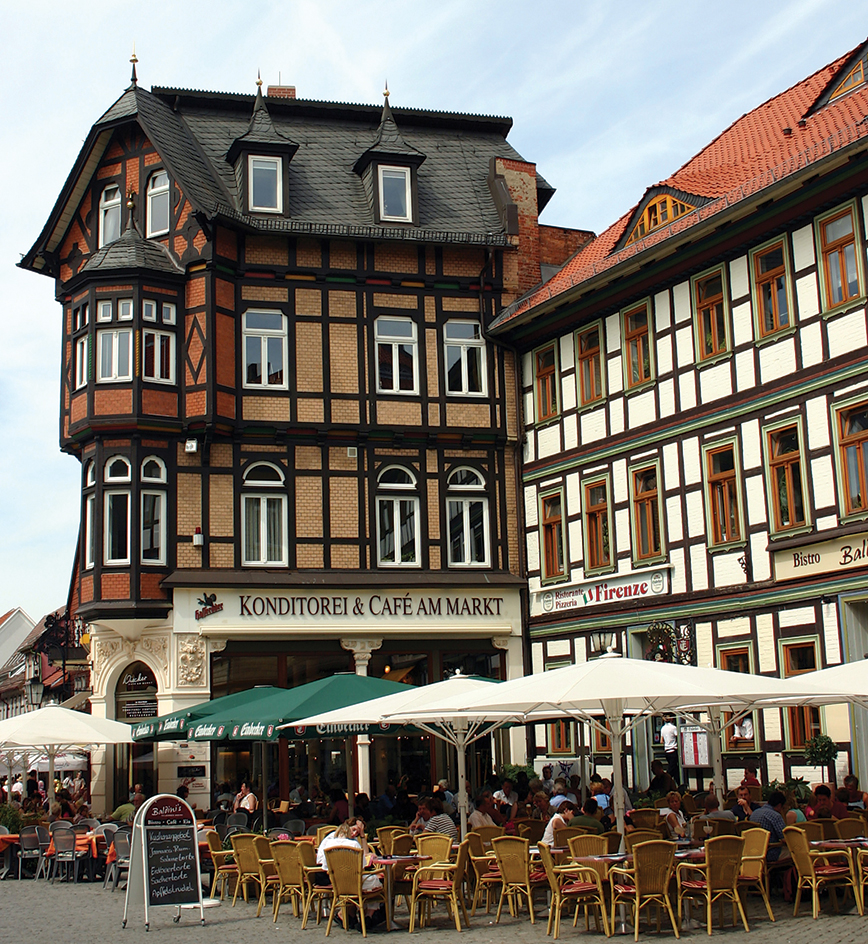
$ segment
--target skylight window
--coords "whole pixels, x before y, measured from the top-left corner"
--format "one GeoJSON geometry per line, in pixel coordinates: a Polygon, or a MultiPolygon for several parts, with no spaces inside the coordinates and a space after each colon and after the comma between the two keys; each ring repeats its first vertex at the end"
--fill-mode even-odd
{"type": "Polygon", "coordinates": [[[838,97],[843,95],[861,85],[865,83],[865,71],[863,59],[860,59],[832,93],[829,100],[833,100],[838,97]]]}

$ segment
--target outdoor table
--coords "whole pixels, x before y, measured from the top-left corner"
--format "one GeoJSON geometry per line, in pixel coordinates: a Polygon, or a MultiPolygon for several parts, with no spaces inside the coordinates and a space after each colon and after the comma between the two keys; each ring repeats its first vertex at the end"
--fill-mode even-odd
{"type": "Polygon", "coordinates": [[[10,834],[0,835],[0,850],[3,854],[3,863],[0,869],[0,880],[5,879],[12,869],[12,859],[14,847],[18,844],[19,838],[19,834],[10,834]]]}
{"type": "Polygon", "coordinates": [[[432,857],[414,854],[410,855],[390,856],[372,856],[371,865],[383,870],[385,878],[385,886],[387,905],[387,920],[386,924],[387,930],[401,929],[393,920],[393,909],[394,905],[393,890],[393,868],[397,865],[417,865],[424,861],[429,861],[432,857]]]}

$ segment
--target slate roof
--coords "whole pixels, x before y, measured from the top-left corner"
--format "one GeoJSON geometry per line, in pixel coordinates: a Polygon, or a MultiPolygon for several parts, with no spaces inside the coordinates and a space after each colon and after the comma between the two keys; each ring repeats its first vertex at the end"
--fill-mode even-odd
{"type": "MultiPolygon", "coordinates": [[[[94,124],[41,235],[19,265],[42,272],[59,245],[109,143],[113,129],[135,118],[196,210],[209,219],[236,222],[253,231],[342,235],[370,239],[505,245],[508,241],[487,183],[490,158],[525,160],[505,139],[513,122],[507,118],[293,99],[264,98],[247,95],[163,88],[144,89],[133,83],[94,124]],[[362,180],[353,169],[360,156],[373,149],[404,156],[408,163],[418,164],[419,225],[391,227],[377,225],[362,180]],[[282,141],[291,157],[287,202],[289,216],[246,213],[229,153],[236,141],[268,142],[270,152],[282,141]]],[[[540,210],[549,201],[554,189],[538,173],[537,188],[540,210]]]]}
{"type": "Polygon", "coordinates": [[[81,271],[90,273],[143,268],[153,272],[162,272],[174,275],[181,275],[184,271],[165,245],[157,241],[145,239],[130,216],[128,224],[120,238],[106,245],[91,256],[81,271]]]}
{"type": "Polygon", "coordinates": [[[741,117],[674,173],[645,192],[641,201],[572,257],[555,276],[505,309],[491,325],[491,330],[503,329],[518,318],[527,321],[535,307],[545,304],[594,277],[653,248],[718,213],[745,200],[756,201],[756,193],[868,136],[868,86],[863,86],[819,108],[817,104],[839,78],[863,44],[741,117]],[[705,205],[623,248],[618,248],[633,224],[637,211],[658,188],[673,189],[696,196],[705,205]]]}
{"type": "Polygon", "coordinates": [[[380,122],[373,145],[367,148],[354,165],[354,169],[357,173],[373,159],[399,160],[403,159],[414,165],[422,164],[426,157],[416,148],[406,142],[401,134],[386,98],[380,122]]]}

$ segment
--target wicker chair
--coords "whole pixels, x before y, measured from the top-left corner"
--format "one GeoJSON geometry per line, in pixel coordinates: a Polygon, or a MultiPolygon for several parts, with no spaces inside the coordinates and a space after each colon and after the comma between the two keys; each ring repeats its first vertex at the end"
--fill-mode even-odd
{"type": "Polygon", "coordinates": [[[655,808],[643,808],[631,811],[630,818],[636,830],[651,829],[656,829],[660,821],[660,816],[659,811],[655,808]]]}
{"type": "Polygon", "coordinates": [[[348,909],[352,904],[358,908],[363,937],[367,936],[365,905],[370,902],[378,900],[382,901],[389,921],[387,894],[383,885],[375,889],[363,890],[363,875],[364,855],[361,848],[336,846],[326,850],[325,857],[332,889],[332,901],[325,936],[329,936],[337,908],[341,909],[343,925],[346,930],[349,926],[348,909]]]}
{"type": "Polygon", "coordinates": [[[868,893],[868,850],[861,849],[857,852],[854,867],[855,876],[860,892],[864,909],[865,900],[868,893]]]}
{"type": "Polygon", "coordinates": [[[336,830],[338,826],[332,825],[321,825],[317,827],[315,844],[318,848],[319,845],[325,837],[336,830]]]}
{"type": "Polygon", "coordinates": [[[865,836],[866,828],[865,820],[860,818],[848,816],[839,820],[834,824],[836,830],[837,838],[844,840],[854,839],[865,836]]]}
{"type": "Polygon", "coordinates": [[[278,883],[273,896],[273,922],[277,921],[281,902],[287,898],[291,902],[294,916],[298,917],[303,909],[305,894],[304,874],[298,848],[299,844],[292,840],[275,840],[270,843],[273,860],[278,879],[278,883]]]}
{"type": "Polygon", "coordinates": [[[571,838],[586,835],[599,835],[597,831],[590,827],[572,826],[567,826],[554,829],[554,840],[553,844],[555,848],[567,848],[571,838]]]}
{"type": "Polygon", "coordinates": [[[606,912],[606,904],[600,874],[593,867],[578,865],[556,866],[549,847],[543,843],[539,843],[539,851],[551,895],[551,903],[547,927],[547,935],[552,933],[554,941],[559,937],[561,915],[565,906],[574,904],[576,908],[574,919],[574,927],[577,920],[579,905],[585,904],[587,921],[587,905],[595,906],[595,921],[598,927],[601,919],[604,932],[608,938],[611,934],[606,912]]]}
{"type": "Polygon", "coordinates": [[[238,867],[234,862],[228,850],[224,850],[218,834],[215,830],[209,830],[206,834],[206,839],[214,868],[214,876],[209,897],[214,898],[218,884],[220,888],[220,900],[223,900],[227,884],[230,880],[236,880],[238,873],[238,867]]]}
{"type": "Polygon", "coordinates": [[[768,887],[768,875],[766,863],[766,859],[770,837],[770,833],[765,829],[755,827],[744,831],[741,835],[744,841],[741,870],[739,876],[739,887],[748,890],[752,888],[758,890],[762,896],[770,920],[774,922],[775,918],[770,905],[768,887]]]}
{"type": "Polygon", "coordinates": [[[614,854],[620,851],[623,838],[622,834],[616,830],[611,830],[602,834],[603,838],[606,838],[608,843],[608,854],[614,854]]]}
{"type": "MultiPolygon", "coordinates": [[[[679,864],[676,871],[678,894],[678,920],[681,924],[684,898],[703,898],[706,908],[707,933],[711,936],[713,927],[712,908],[715,902],[721,903],[725,898],[737,906],[745,931],[750,931],[738,890],[738,880],[741,869],[744,839],[729,834],[708,839],[705,845],[705,864],[685,862],[679,864]]],[[[722,930],[723,922],[723,910],[720,906],[719,915],[722,930]]]]}
{"type": "Polygon", "coordinates": [[[418,855],[430,857],[432,863],[440,863],[449,862],[452,857],[452,848],[453,842],[452,837],[441,833],[430,832],[418,834],[414,839],[418,855]]]}
{"type": "Polygon", "coordinates": [[[259,917],[266,900],[266,895],[270,889],[275,895],[280,885],[280,879],[273,858],[273,853],[269,839],[263,835],[257,835],[254,840],[254,845],[259,865],[260,885],[260,893],[256,916],[259,917]]]}
{"type": "Polygon", "coordinates": [[[504,828],[501,826],[481,826],[471,830],[482,838],[483,843],[486,847],[490,847],[492,840],[504,834],[504,828]]]}
{"type": "Polygon", "coordinates": [[[526,838],[530,843],[535,844],[541,841],[545,833],[546,823],[541,820],[530,820],[519,824],[518,829],[518,833],[522,838],[526,838]]]}
{"type": "Polygon", "coordinates": [[[632,910],[634,926],[634,940],[638,941],[639,921],[642,908],[649,904],[656,904],[658,908],[658,930],[660,922],[660,906],[664,908],[669,916],[676,938],[680,937],[679,925],[676,920],[669,897],[669,886],[673,870],[675,843],[657,839],[634,844],[632,851],[633,857],[633,868],[612,867],[609,872],[611,884],[611,922],[613,926],[616,906],[628,902],[632,910]],[[623,876],[624,883],[617,882],[618,876],[623,876]]]}
{"type": "Polygon", "coordinates": [[[481,837],[472,832],[468,832],[466,839],[470,853],[470,861],[473,869],[474,879],[474,891],[470,914],[473,916],[484,892],[486,907],[486,915],[490,912],[492,892],[500,886],[501,878],[494,854],[486,853],[481,837]]]}
{"type": "Polygon", "coordinates": [[[230,839],[238,868],[238,872],[235,890],[233,897],[233,908],[236,904],[239,890],[241,889],[245,903],[248,899],[247,894],[249,884],[254,882],[257,886],[257,891],[261,891],[261,885],[259,859],[254,842],[256,835],[249,833],[234,833],[230,839]]]}
{"type": "Polygon", "coordinates": [[[692,794],[688,793],[682,794],[682,808],[688,817],[700,812],[700,810],[696,803],[695,799],[692,794]]]}
{"type": "Polygon", "coordinates": [[[387,856],[392,854],[392,840],[395,835],[403,834],[407,832],[406,827],[396,826],[385,826],[377,829],[377,844],[382,855],[387,856]]]}
{"type": "Polygon", "coordinates": [[[528,840],[514,836],[501,836],[491,840],[500,873],[501,883],[501,891],[495,923],[499,923],[504,902],[507,901],[511,916],[517,916],[522,898],[526,900],[532,925],[535,921],[533,898],[533,893],[535,889],[545,886],[548,882],[545,872],[531,870],[528,840]]]}
{"type": "Polygon", "coordinates": [[[302,924],[303,931],[306,927],[312,905],[316,902],[316,915],[317,925],[321,922],[323,901],[332,897],[333,890],[330,884],[317,884],[315,877],[323,872],[317,864],[316,857],[316,851],[312,843],[304,841],[298,844],[298,854],[304,878],[305,894],[302,924]]]}
{"type": "Polygon", "coordinates": [[[640,843],[659,840],[662,838],[658,830],[649,830],[637,829],[630,832],[626,833],[624,838],[625,842],[625,849],[628,854],[632,852],[634,846],[640,843]]]}
{"type": "MultiPolygon", "coordinates": [[[[819,916],[819,890],[823,887],[835,888],[840,887],[849,888],[853,891],[859,913],[863,915],[863,907],[859,885],[854,874],[852,859],[848,850],[829,852],[823,852],[810,849],[809,840],[805,831],[796,827],[784,827],[784,836],[786,844],[790,851],[797,873],[797,885],[794,906],[794,916],[798,914],[803,889],[810,888],[812,895],[813,919],[819,916]]],[[[833,901],[837,911],[837,896],[833,901]]]]}
{"type": "Polygon", "coordinates": [[[465,923],[469,927],[470,923],[465,904],[463,889],[465,875],[469,861],[469,842],[465,839],[459,846],[455,863],[445,864],[441,862],[434,866],[421,865],[416,871],[413,877],[413,886],[410,905],[410,917],[409,932],[413,933],[418,905],[420,908],[420,927],[428,923],[430,916],[430,902],[439,899],[445,900],[455,921],[456,931],[462,930],[459,906],[465,923]]]}

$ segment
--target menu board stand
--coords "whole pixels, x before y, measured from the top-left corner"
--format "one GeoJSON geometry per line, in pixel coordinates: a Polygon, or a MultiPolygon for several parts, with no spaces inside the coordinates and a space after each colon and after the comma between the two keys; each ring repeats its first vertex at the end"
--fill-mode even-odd
{"type": "Polygon", "coordinates": [[[127,885],[122,927],[126,928],[130,906],[143,905],[145,929],[149,931],[150,907],[171,906],[178,908],[172,922],[179,923],[182,906],[198,906],[202,926],[205,922],[195,814],[187,802],[174,795],[162,794],[149,799],[138,810],[133,824],[127,885]]]}

